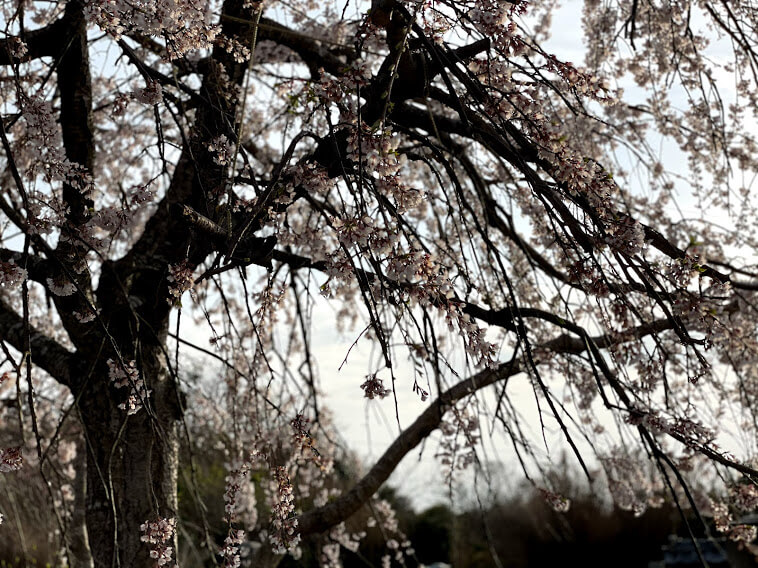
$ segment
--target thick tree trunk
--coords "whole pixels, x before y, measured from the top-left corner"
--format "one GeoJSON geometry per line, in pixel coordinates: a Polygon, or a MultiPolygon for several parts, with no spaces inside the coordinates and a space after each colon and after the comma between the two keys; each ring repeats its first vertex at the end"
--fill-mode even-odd
{"type": "MultiPolygon", "coordinates": [[[[141,541],[140,525],[158,518],[176,518],[177,507],[178,429],[181,413],[175,385],[169,378],[159,348],[146,353],[145,346],[140,345],[142,376],[152,393],[147,407],[130,416],[117,405],[123,401],[126,389],[116,389],[109,382],[105,362],[97,362],[98,376],[93,377],[80,400],[80,408],[88,444],[86,507],[86,524],[95,567],[149,567],[155,562],[149,558],[151,545],[141,541]]],[[[176,536],[166,544],[176,550],[176,536]]]]}

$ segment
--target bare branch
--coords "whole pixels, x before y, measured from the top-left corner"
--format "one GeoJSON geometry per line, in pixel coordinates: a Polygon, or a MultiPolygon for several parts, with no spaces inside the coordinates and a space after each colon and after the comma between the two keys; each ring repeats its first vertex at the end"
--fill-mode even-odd
{"type": "Polygon", "coordinates": [[[8,37],[0,40],[0,65],[16,64],[44,57],[59,57],[65,48],[65,39],[70,21],[68,13],[54,23],[39,29],[30,31],[17,38],[8,37]],[[26,45],[26,53],[20,57],[15,56],[13,45],[19,38],[26,45]]]}
{"type": "MultiPolygon", "coordinates": [[[[514,358],[494,369],[486,369],[458,383],[443,393],[407,428],[395,440],[364,477],[349,491],[327,505],[307,512],[299,517],[298,526],[302,535],[323,532],[345,520],[359,509],[379,488],[386,481],[402,459],[439,426],[444,414],[451,406],[464,397],[493,384],[505,380],[526,370],[523,364],[514,358]]],[[[578,354],[586,350],[589,344],[606,347],[637,339],[668,327],[668,322],[662,321],[650,325],[634,328],[624,335],[613,337],[607,335],[586,339],[562,335],[539,346],[557,353],[578,354]]],[[[573,326],[577,332],[586,333],[577,326],[573,326]]]]}
{"type": "MultiPolygon", "coordinates": [[[[30,331],[30,353],[32,362],[44,370],[60,383],[70,387],[74,386],[71,374],[75,356],[57,342],[33,327],[30,331]]],[[[23,318],[16,313],[7,303],[0,299],[0,336],[17,350],[23,352],[24,340],[24,325],[23,318]]]]}
{"type": "Polygon", "coordinates": [[[349,491],[325,506],[306,512],[298,518],[298,529],[302,535],[323,532],[345,520],[358,510],[379,488],[388,478],[403,458],[438,427],[446,410],[460,399],[494,383],[505,380],[525,370],[515,359],[503,364],[496,369],[487,369],[457,384],[443,393],[406,429],[395,440],[364,477],[349,491]]]}

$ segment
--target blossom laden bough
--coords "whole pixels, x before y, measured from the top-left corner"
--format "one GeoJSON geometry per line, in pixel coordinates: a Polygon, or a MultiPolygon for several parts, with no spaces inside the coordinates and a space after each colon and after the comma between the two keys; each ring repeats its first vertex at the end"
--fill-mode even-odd
{"type": "Polygon", "coordinates": [[[158,518],[157,520],[143,523],[140,527],[142,534],[140,540],[150,546],[150,558],[154,560],[154,566],[159,567],[172,563],[173,548],[166,543],[172,542],[176,527],[176,518],[158,518]]]}
{"type": "Polygon", "coordinates": [[[11,447],[0,450],[0,473],[7,473],[17,471],[23,466],[23,456],[21,451],[21,447],[11,447]]]}
{"type": "Polygon", "coordinates": [[[374,374],[366,376],[366,380],[361,386],[361,388],[364,392],[364,397],[372,400],[376,398],[382,399],[388,396],[392,391],[384,387],[383,381],[374,374]]]}
{"type": "Polygon", "coordinates": [[[128,394],[126,400],[118,405],[118,408],[126,411],[128,415],[133,415],[140,411],[144,406],[151,394],[151,390],[146,388],[145,382],[141,377],[135,361],[116,361],[112,359],[107,359],[109,379],[115,388],[120,389],[128,389],[128,394]]]}

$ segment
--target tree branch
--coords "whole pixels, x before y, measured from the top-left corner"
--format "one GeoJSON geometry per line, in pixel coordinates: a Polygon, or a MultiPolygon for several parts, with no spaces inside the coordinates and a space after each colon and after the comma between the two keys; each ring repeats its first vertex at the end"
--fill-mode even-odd
{"type": "Polygon", "coordinates": [[[473,393],[480,389],[518,374],[524,370],[520,363],[513,359],[495,369],[488,369],[480,372],[468,379],[461,381],[438,397],[412,424],[402,432],[363,478],[350,490],[329,504],[305,513],[298,518],[298,529],[301,535],[305,535],[323,532],[345,520],[359,509],[379,488],[388,478],[403,458],[438,427],[445,412],[452,405],[465,396],[473,393]]]}
{"type": "Polygon", "coordinates": [[[62,18],[42,28],[26,32],[20,38],[8,37],[0,40],[0,65],[16,64],[44,57],[59,57],[65,48],[65,40],[70,21],[67,13],[62,18]],[[15,48],[14,44],[19,39],[25,43],[27,51],[23,56],[19,57],[14,56],[15,48]]]}
{"type": "MultiPolygon", "coordinates": [[[[238,100],[229,97],[229,84],[242,86],[248,62],[240,62],[218,44],[213,49],[212,58],[217,64],[207,66],[198,95],[204,102],[197,110],[191,138],[185,137],[181,154],[174,170],[168,190],[152,216],[147,222],[143,233],[126,256],[105,266],[98,290],[98,297],[108,297],[115,293],[124,298],[123,290],[130,296],[139,299],[138,315],[156,329],[164,329],[171,307],[166,301],[168,290],[166,281],[168,265],[187,261],[193,266],[197,266],[216,248],[213,242],[202,234],[195,234],[184,218],[173,213],[174,204],[185,205],[214,222],[223,212],[217,210],[216,206],[222,195],[226,195],[227,168],[216,161],[215,156],[208,148],[208,142],[220,135],[234,141],[238,100]]],[[[227,37],[237,37],[245,46],[251,42],[253,28],[250,24],[255,6],[246,7],[242,0],[226,0],[223,7],[222,22],[222,34],[227,37]]],[[[111,302],[113,311],[126,315],[132,313],[126,304],[111,302]]],[[[106,319],[113,321],[114,314],[106,314],[106,319]]]]}
{"type": "MultiPolygon", "coordinates": [[[[526,370],[515,358],[500,365],[495,369],[486,369],[458,383],[443,393],[407,428],[400,435],[384,453],[365,476],[350,490],[329,504],[305,513],[298,518],[298,529],[302,535],[323,532],[345,520],[359,509],[379,488],[389,477],[403,458],[438,427],[446,410],[462,398],[492,384],[505,380],[526,370]]],[[[580,327],[572,324],[566,325],[576,333],[580,333],[583,337],[560,336],[537,347],[565,354],[578,354],[586,350],[589,343],[601,347],[606,347],[634,340],[669,327],[669,322],[661,320],[649,324],[636,327],[616,336],[605,335],[585,339],[585,333],[580,327]]]]}
{"type": "Polygon", "coordinates": [[[90,340],[91,326],[84,325],[74,316],[74,312],[87,313],[93,298],[91,277],[88,270],[77,269],[77,264],[86,262],[83,257],[87,253],[76,243],[79,228],[89,221],[94,205],[90,193],[95,156],[95,151],[92,118],[92,91],[86,21],[81,3],[76,1],[66,3],[65,16],[67,27],[64,39],[64,48],[56,69],[57,83],[60,94],[60,124],[65,154],[72,167],[63,184],[63,199],[66,206],[66,222],[61,228],[62,235],[69,237],[58,239],[55,256],[61,268],[54,266],[51,276],[74,280],[79,293],[68,296],[53,295],[53,300],[62,322],[73,342],[78,346],[86,345],[90,340]]]}
{"type": "Polygon", "coordinates": [[[316,38],[295,31],[267,18],[261,18],[259,25],[259,40],[268,40],[291,49],[303,60],[312,72],[318,73],[318,69],[322,68],[332,75],[342,75],[348,65],[348,61],[354,59],[355,55],[353,49],[347,46],[341,49],[340,55],[346,56],[344,61],[324,46],[324,42],[316,38]]]}
{"type": "MultiPolygon", "coordinates": [[[[40,367],[60,383],[71,388],[73,385],[71,371],[73,367],[74,355],[56,341],[34,328],[30,328],[30,353],[32,362],[40,367]]],[[[7,342],[17,350],[23,353],[24,339],[24,320],[6,303],[0,298],[0,337],[7,342]]]]}
{"type": "Polygon", "coordinates": [[[44,284],[46,279],[50,274],[51,262],[48,260],[38,256],[30,254],[26,256],[25,262],[25,266],[21,266],[24,261],[24,253],[3,248],[0,248],[0,261],[5,262],[12,262],[21,268],[25,268],[28,276],[32,281],[44,284]]]}

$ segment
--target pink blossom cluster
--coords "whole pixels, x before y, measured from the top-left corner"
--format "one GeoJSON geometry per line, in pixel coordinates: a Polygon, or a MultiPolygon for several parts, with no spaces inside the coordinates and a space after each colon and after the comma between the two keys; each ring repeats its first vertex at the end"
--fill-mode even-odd
{"type": "Polygon", "coordinates": [[[62,297],[73,295],[77,290],[76,286],[65,274],[61,273],[52,277],[48,277],[45,281],[48,289],[51,293],[57,296],[62,297]]]}
{"type": "Polygon", "coordinates": [[[614,502],[619,508],[633,512],[636,517],[642,515],[649,506],[658,506],[660,502],[660,494],[662,489],[650,473],[644,469],[645,462],[641,463],[629,455],[622,449],[613,449],[609,455],[600,457],[600,462],[606,474],[609,489],[614,502]]]}
{"type": "Polygon", "coordinates": [[[321,545],[320,556],[320,564],[326,568],[340,568],[342,565],[340,558],[340,544],[337,542],[329,542],[321,545]]]}
{"type": "Polygon", "coordinates": [[[219,551],[219,555],[224,559],[224,568],[240,568],[240,556],[239,551],[240,545],[244,542],[245,534],[245,530],[235,529],[230,529],[228,534],[225,539],[223,548],[219,551]]]}
{"type": "Polygon", "coordinates": [[[730,501],[736,508],[742,512],[752,512],[758,509],[758,488],[753,482],[749,482],[736,485],[731,488],[729,493],[730,501]]]}
{"type": "Polygon", "coordinates": [[[512,4],[496,0],[477,0],[474,7],[468,12],[467,16],[484,36],[490,36],[501,35],[509,28],[511,11],[512,4]]]}
{"type": "Polygon", "coordinates": [[[224,506],[225,512],[225,519],[230,526],[235,522],[240,522],[249,530],[254,530],[258,520],[257,505],[254,485],[249,479],[249,473],[255,459],[252,455],[250,458],[242,463],[232,466],[225,480],[224,506]]]}
{"type": "Polygon", "coordinates": [[[455,472],[464,470],[477,461],[476,450],[480,438],[479,427],[479,420],[473,405],[462,405],[453,407],[445,416],[440,425],[442,436],[440,443],[440,448],[436,456],[446,468],[445,475],[450,482],[455,472]]]}
{"type": "Polygon", "coordinates": [[[251,53],[250,48],[239,41],[239,39],[235,37],[218,36],[214,42],[221,47],[234,58],[237,63],[242,63],[250,59],[251,53]]]}
{"type": "Polygon", "coordinates": [[[164,566],[172,562],[173,547],[168,545],[172,540],[174,536],[176,525],[176,518],[158,518],[157,520],[143,523],[140,527],[141,535],[140,540],[151,545],[150,557],[155,560],[154,566],[159,567],[164,566]]]}
{"type": "MultiPolygon", "coordinates": [[[[406,182],[406,177],[398,172],[390,175],[386,175],[375,180],[374,184],[378,192],[382,195],[390,196],[394,198],[398,213],[403,213],[420,207],[424,202],[425,193],[422,190],[408,186],[406,182]]],[[[398,164],[403,165],[402,158],[398,164]]]]}
{"type": "Polygon", "coordinates": [[[57,455],[59,462],[58,467],[61,476],[60,479],[59,491],[53,494],[53,505],[62,512],[62,514],[70,518],[72,510],[75,505],[75,491],[72,484],[77,477],[85,474],[77,466],[75,461],[77,457],[77,444],[74,440],[68,439],[59,439],[57,445],[57,455]]]}
{"type": "Polygon", "coordinates": [[[112,105],[111,112],[111,116],[116,117],[123,115],[126,111],[132,98],[133,94],[131,93],[118,93],[114,98],[112,105]]]}
{"type": "MultiPolygon", "coordinates": [[[[588,293],[596,297],[603,298],[609,296],[609,289],[605,280],[599,272],[597,264],[588,259],[582,259],[571,264],[568,270],[568,274],[571,281],[581,284],[588,293]]],[[[613,304],[619,309],[625,309],[623,304],[617,302],[613,304]]]]}
{"type": "Polygon", "coordinates": [[[431,253],[419,250],[408,252],[393,251],[387,258],[386,277],[397,282],[405,284],[401,287],[412,304],[417,303],[422,306],[435,306],[442,311],[450,331],[457,331],[463,339],[466,351],[475,361],[477,365],[493,366],[496,360],[496,346],[485,339],[486,332],[467,314],[462,311],[460,304],[453,300],[454,292],[452,284],[444,268],[439,264],[431,253]]]}
{"type": "Polygon", "coordinates": [[[133,228],[138,222],[141,213],[145,212],[146,206],[155,198],[150,182],[133,186],[126,191],[123,200],[117,205],[104,205],[92,213],[90,220],[78,230],[79,243],[85,243],[95,251],[106,252],[117,237],[133,228]],[[102,236],[102,232],[106,232],[106,236],[102,236]]]}
{"type": "MultiPolygon", "coordinates": [[[[572,139],[570,146],[564,129],[546,117],[544,101],[546,95],[543,84],[526,82],[512,77],[513,68],[504,62],[478,59],[469,64],[470,69],[487,81],[491,88],[491,98],[485,103],[493,117],[522,124],[524,131],[534,139],[541,158],[553,165],[551,173],[555,180],[564,185],[570,195],[584,196],[596,213],[595,222],[601,224],[596,228],[603,232],[606,243],[614,249],[631,256],[641,251],[645,245],[643,228],[629,216],[619,216],[613,198],[619,191],[611,176],[572,139]]],[[[576,69],[572,64],[558,61],[555,56],[547,56],[547,70],[555,71],[564,78],[569,87],[583,91],[603,102],[612,103],[615,99],[601,79],[576,69]]],[[[538,200],[527,198],[522,200],[524,211],[538,227],[544,224],[544,211],[538,204],[538,200]]],[[[546,227],[546,233],[552,234],[550,228],[546,227]]]]}
{"type": "Polygon", "coordinates": [[[424,35],[429,38],[437,44],[442,44],[444,40],[445,34],[449,31],[452,26],[451,22],[436,10],[430,11],[425,10],[421,14],[421,26],[424,31],[424,35]]]}
{"type": "Polygon", "coordinates": [[[550,140],[551,133],[544,133],[542,142],[544,148],[541,155],[547,159],[554,165],[553,176],[558,182],[564,184],[569,194],[586,196],[593,208],[602,214],[604,218],[612,217],[613,211],[612,197],[617,194],[618,188],[609,175],[597,162],[587,159],[578,152],[574,150],[563,140],[550,140]]]}
{"type": "Polygon", "coordinates": [[[367,215],[359,217],[336,217],[332,219],[332,225],[337,233],[339,241],[346,246],[355,245],[362,249],[370,247],[375,254],[380,254],[387,251],[388,245],[381,242],[382,240],[387,241],[387,239],[382,239],[382,229],[376,227],[373,219],[367,215]]]}
{"type": "Polygon", "coordinates": [[[567,498],[559,494],[544,488],[539,488],[539,492],[543,498],[554,511],[561,513],[565,513],[569,511],[572,502],[567,498]]]}
{"type": "Polygon", "coordinates": [[[168,286],[169,296],[167,300],[171,305],[180,306],[183,293],[193,288],[194,284],[193,270],[186,259],[178,264],[172,264],[168,266],[169,275],[166,278],[169,284],[168,286]]]}
{"type": "Polygon", "coordinates": [[[252,298],[258,302],[258,307],[255,312],[259,328],[258,333],[260,334],[263,330],[273,328],[274,324],[278,321],[277,311],[285,295],[287,289],[277,286],[267,286],[259,293],[253,294],[252,298]]]}
{"type": "Polygon", "coordinates": [[[315,82],[309,85],[309,89],[310,99],[321,104],[327,105],[342,102],[345,98],[345,91],[344,87],[340,81],[331,76],[326,74],[322,74],[318,82],[315,82]]]}
{"type": "Polygon", "coordinates": [[[4,288],[13,289],[26,280],[27,274],[26,270],[18,266],[12,258],[9,262],[0,261],[0,288],[4,288]]]}
{"type": "Polygon", "coordinates": [[[309,431],[309,421],[302,413],[298,413],[294,419],[290,423],[293,430],[292,439],[293,446],[298,454],[303,455],[307,458],[318,459],[319,455],[314,445],[314,441],[309,431]]]}
{"type": "MultiPolygon", "coordinates": [[[[133,210],[120,204],[112,206],[106,206],[96,211],[89,222],[90,228],[96,227],[114,236],[131,225],[134,215],[133,210]]],[[[102,250],[106,248],[106,239],[101,240],[96,238],[93,231],[92,235],[87,241],[97,250],[102,250]]]]}
{"type": "Polygon", "coordinates": [[[300,535],[296,532],[297,526],[297,520],[293,515],[295,509],[293,487],[286,469],[281,466],[277,466],[272,469],[273,478],[276,485],[276,492],[273,496],[274,500],[271,515],[271,531],[269,535],[269,539],[273,547],[274,553],[283,554],[289,550],[297,547],[300,541],[300,535]]]}
{"type": "Polygon", "coordinates": [[[163,93],[161,84],[156,81],[148,80],[147,84],[144,88],[138,89],[132,93],[132,97],[137,101],[143,104],[150,105],[155,105],[161,103],[163,99],[163,93]]]}
{"type": "Polygon", "coordinates": [[[613,222],[607,224],[605,228],[607,233],[606,242],[612,249],[628,256],[633,256],[641,252],[645,246],[645,236],[643,226],[630,216],[620,216],[613,222]]]}
{"type": "Polygon", "coordinates": [[[382,379],[379,379],[375,373],[367,375],[366,380],[360,387],[364,392],[364,397],[370,399],[378,398],[382,399],[389,395],[392,391],[384,387],[382,379]]]}
{"type": "Polygon", "coordinates": [[[716,530],[735,542],[751,543],[758,535],[758,528],[752,525],[735,524],[728,507],[725,503],[711,501],[711,510],[716,530]]]}
{"type": "Polygon", "coordinates": [[[240,492],[243,485],[249,483],[246,481],[250,468],[250,464],[246,461],[241,465],[231,469],[225,480],[225,489],[224,498],[226,519],[231,523],[235,520],[235,515],[238,509],[237,501],[237,497],[240,492]]]}
{"type": "MultiPolygon", "coordinates": [[[[554,165],[551,175],[560,183],[564,185],[569,195],[584,196],[597,218],[592,222],[598,225],[596,229],[605,233],[604,242],[614,250],[628,256],[633,256],[641,252],[646,246],[644,230],[640,223],[628,215],[619,214],[615,200],[620,190],[611,175],[596,162],[583,156],[578,152],[569,147],[565,140],[555,138],[548,126],[543,130],[533,125],[535,136],[539,139],[542,146],[539,155],[554,165]]],[[[537,121],[538,125],[545,121],[537,121]]]]}
{"type": "Polygon", "coordinates": [[[289,246],[308,251],[314,261],[322,261],[326,259],[329,252],[333,250],[336,245],[331,233],[318,226],[316,219],[312,216],[292,215],[293,211],[301,206],[297,202],[290,206],[287,223],[281,225],[277,236],[279,246],[289,246]]]}
{"type": "Polygon", "coordinates": [[[7,38],[8,39],[7,43],[8,49],[12,58],[19,60],[23,60],[28,52],[28,46],[20,37],[16,36],[12,36],[7,38]]]}
{"type": "MultiPolygon", "coordinates": [[[[29,174],[43,173],[47,181],[64,181],[76,187],[86,194],[92,190],[93,181],[90,173],[85,171],[81,165],[70,161],[65,155],[62,145],[62,138],[55,113],[50,102],[45,100],[40,96],[22,98],[21,105],[22,115],[26,124],[24,144],[25,154],[29,159],[28,170],[29,174]]],[[[43,198],[42,202],[48,202],[49,198],[43,198]]]]}
{"type": "Polygon", "coordinates": [[[627,417],[627,422],[634,425],[643,425],[649,429],[652,433],[663,433],[671,435],[682,442],[694,448],[700,447],[711,444],[716,439],[716,433],[699,423],[686,418],[676,418],[672,421],[669,421],[654,412],[636,411],[627,417]]]}
{"type": "Polygon", "coordinates": [[[497,349],[496,345],[490,342],[485,339],[486,330],[480,327],[468,314],[464,313],[459,305],[451,301],[444,304],[442,308],[445,313],[445,317],[448,327],[452,331],[457,330],[464,342],[464,346],[467,354],[472,357],[477,365],[493,368],[497,363],[496,353],[497,349]]]}
{"type": "Polygon", "coordinates": [[[354,162],[361,165],[368,172],[377,174],[380,178],[396,174],[405,163],[407,159],[404,154],[398,155],[397,148],[401,140],[399,136],[393,133],[389,128],[375,133],[362,122],[359,128],[353,128],[348,137],[347,149],[349,158],[354,162]]]}
{"type": "Polygon", "coordinates": [[[420,250],[413,250],[406,252],[395,248],[387,259],[386,276],[392,280],[402,283],[412,284],[412,286],[404,288],[408,291],[411,300],[424,305],[433,304],[439,302],[445,302],[453,297],[453,288],[446,271],[436,260],[433,254],[420,250]]]}
{"type": "MultiPolygon", "coordinates": [[[[385,278],[399,284],[402,292],[412,304],[418,304],[425,307],[435,306],[442,311],[450,330],[458,332],[463,339],[466,352],[473,357],[477,365],[491,366],[495,364],[496,356],[496,346],[485,339],[485,330],[479,327],[473,319],[462,311],[460,305],[452,300],[454,293],[452,284],[445,270],[435,259],[431,253],[421,250],[402,251],[391,245],[398,237],[389,230],[385,232],[375,229],[373,219],[367,216],[358,218],[346,219],[333,219],[333,225],[338,233],[338,237],[345,245],[354,244],[362,248],[369,248],[373,254],[387,253],[386,259],[385,278]]],[[[327,255],[327,273],[330,278],[344,280],[353,274],[353,267],[349,259],[341,249],[327,255]]],[[[328,294],[330,290],[328,283],[322,288],[322,293],[328,294]]]]}
{"type": "MultiPolygon", "coordinates": [[[[55,198],[51,201],[49,197],[39,191],[28,191],[29,196],[28,205],[26,212],[26,230],[31,235],[42,235],[51,233],[56,226],[60,226],[60,220],[62,208],[55,198]]],[[[29,166],[26,171],[31,175],[36,175],[35,173],[37,168],[34,161],[39,152],[39,149],[34,149],[29,157],[30,159],[29,166]]]]}
{"type": "Polygon", "coordinates": [[[547,58],[547,69],[556,73],[567,83],[569,87],[576,90],[579,94],[587,96],[599,101],[603,101],[611,103],[615,103],[617,99],[616,93],[611,90],[604,79],[577,68],[570,62],[559,61],[555,55],[549,55],[547,58]]]}
{"type": "Polygon", "coordinates": [[[170,59],[176,59],[191,51],[210,48],[219,32],[218,26],[211,23],[213,6],[209,3],[200,3],[189,0],[147,0],[137,3],[133,3],[127,0],[107,0],[103,1],[89,0],[85,5],[85,12],[89,20],[95,23],[108,33],[117,38],[130,31],[136,29],[142,33],[166,38],[166,46],[170,59]]]}
{"type": "Polygon", "coordinates": [[[213,138],[208,145],[208,150],[213,156],[214,162],[220,165],[228,165],[233,163],[235,146],[225,135],[221,134],[213,138]]]}
{"type": "Polygon", "coordinates": [[[688,254],[680,258],[668,262],[666,266],[666,273],[672,284],[678,288],[686,289],[692,283],[693,279],[697,278],[701,273],[703,261],[699,256],[688,254]]]}
{"type": "Polygon", "coordinates": [[[388,128],[377,132],[372,131],[367,125],[361,123],[360,127],[354,127],[348,137],[348,150],[350,159],[359,164],[364,174],[370,174],[373,180],[374,189],[381,195],[394,198],[398,212],[402,213],[420,206],[423,202],[424,194],[421,190],[409,186],[406,182],[407,176],[401,175],[401,171],[407,164],[406,154],[398,154],[397,149],[401,139],[388,128]]]}
{"type": "Polygon", "coordinates": [[[230,471],[225,480],[224,506],[225,512],[225,519],[229,526],[229,530],[222,549],[219,553],[224,559],[224,566],[230,568],[237,568],[240,564],[239,546],[245,538],[245,530],[235,529],[233,525],[241,515],[248,530],[253,530],[257,522],[257,512],[255,494],[255,489],[248,478],[252,465],[264,456],[254,447],[248,458],[241,463],[230,467],[230,471]]]}
{"type": "Polygon", "coordinates": [[[366,536],[366,532],[352,533],[348,532],[344,522],[335,526],[329,531],[328,537],[331,541],[321,546],[320,564],[326,568],[339,568],[343,565],[340,560],[340,549],[343,548],[352,552],[357,553],[362,539],[366,536]]]}
{"type": "Polygon", "coordinates": [[[383,499],[372,500],[371,509],[374,515],[368,519],[367,526],[372,527],[378,524],[386,541],[386,546],[389,552],[382,557],[382,565],[390,566],[392,558],[400,565],[405,566],[405,556],[410,556],[414,554],[414,550],[411,543],[399,527],[399,523],[394,510],[389,502],[383,499]]]}
{"type": "Polygon", "coordinates": [[[343,283],[352,281],[354,278],[353,266],[349,258],[342,248],[326,253],[326,274],[329,278],[326,283],[321,286],[320,292],[324,297],[328,297],[332,294],[331,281],[336,280],[343,283]]]}
{"type": "Polygon", "coordinates": [[[0,473],[6,473],[19,470],[23,464],[23,458],[20,445],[19,447],[11,447],[3,449],[0,449],[0,473]]]}
{"type": "Polygon", "coordinates": [[[119,409],[126,410],[128,415],[137,414],[152,392],[147,388],[136,367],[136,362],[132,360],[123,360],[123,362],[118,362],[108,358],[107,363],[109,370],[109,378],[112,384],[118,389],[127,388],[129,393],[126,400],[118,405],[119,409]]]}
{"type": "Polygon", "coordinates": [[[324,168],[312,162],[300,162],[292,166],[289,166],[285,171],[285,176],[290,179],[291,183],[294,187],[300,187],[309,195],[327,195],[331,189],[335,187],[335,181],[330,177],[324,168]]]}
{"type": "Polygon", "coordinates": [[[321,105],[338,104],[341,108],[343,116],[343,122],[351,122],[355,114],[344,106],[355,100],[351,100],[351,96],[356,94],[358,88],[368,85],[372,75],[370,67],[364,59],[351,62],[345,74],[337,78],[322,72],[318,81],[309,84],[309,99],[321,105]]]}

